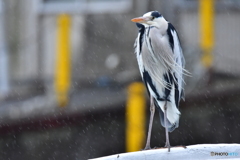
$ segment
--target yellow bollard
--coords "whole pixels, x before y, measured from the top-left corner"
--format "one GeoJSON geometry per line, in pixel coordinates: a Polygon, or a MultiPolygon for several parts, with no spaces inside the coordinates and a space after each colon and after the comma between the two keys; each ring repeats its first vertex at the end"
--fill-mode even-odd
{"type": "Polygon", "coordinates": [[[214,0],[199,0],[199,15],[200,33],[200,45],[203,55],[202,53],[202,57],[201,61],[203,65],[207,68],[209,68],[212,66],[213,62],[213,54],[212,54],[214,43],[214,0]]]}
{"type": "Polygon", "coordinates": [[[143,83],[139,82],[136,82],[131,84],[128,88],[128,96],[126,110],[126,151],[129,152],[138,151],[144,148],[145,136],[145,126],[146,118],[145,114],[146,108],[145,87],[143,83]]]}
{"type": "Polygon", "coordinates": [[[70,24],[71,19],[69,15],[63,14],[62,14],[57,17],[57,33],[56,54],[56,62],[55,75],[54,82],[58,105],[62,107],[66,106],[68,103],[68,96],[71,80],[71,65],[70,67],[71,62],[70,57],[71,57],[70,48],[70,30],[71,22],[70,24]]]}

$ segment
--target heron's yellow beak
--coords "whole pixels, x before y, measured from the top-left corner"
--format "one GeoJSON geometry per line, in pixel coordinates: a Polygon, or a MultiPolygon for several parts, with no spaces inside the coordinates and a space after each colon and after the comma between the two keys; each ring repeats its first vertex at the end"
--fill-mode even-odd
{"type": "Polygon", "coordinates": [[[141,23],[142,23],[146,22],[146,18],[142,17],[139,17],[131,19],[132,22],[141,23]]]}

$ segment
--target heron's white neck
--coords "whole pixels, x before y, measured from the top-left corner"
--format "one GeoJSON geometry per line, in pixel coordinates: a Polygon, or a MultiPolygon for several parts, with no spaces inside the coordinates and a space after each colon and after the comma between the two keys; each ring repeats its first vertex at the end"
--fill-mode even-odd
{"type": "Polygon", "coordinates": [[[162,35],[164,35],[165,34],[168,27],[168,21],[166,21],[162,16],[161,18],[157,18],[156,17],[155,22],[153,26],[157,27],[162,35]]]}

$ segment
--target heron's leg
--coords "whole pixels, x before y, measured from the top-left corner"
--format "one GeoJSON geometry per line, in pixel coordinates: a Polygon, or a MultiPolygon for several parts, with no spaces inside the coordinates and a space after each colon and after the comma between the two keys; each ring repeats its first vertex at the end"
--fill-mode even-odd
{"type": "Polygon", "coordinates": [[[169,135],[167,124],[167,104],[166,106],[167,102],[165,102],[164,109],[164,122],[165,126],[166,138],[166,142],[165,147],[169,148],[168,149],[168,152],[170,152],[170,148],[169,135]]]}
{"type": "Polygon", "coordinates": [[[150,144],[151,135],[152,127],[153,120],[155,111],[155,106],[153,101],[153,97],[151,95],[150,98],[150,118],[148,132],[147,140],[146,145],[144,149],[144,150],[151,149],[150,144]]]}

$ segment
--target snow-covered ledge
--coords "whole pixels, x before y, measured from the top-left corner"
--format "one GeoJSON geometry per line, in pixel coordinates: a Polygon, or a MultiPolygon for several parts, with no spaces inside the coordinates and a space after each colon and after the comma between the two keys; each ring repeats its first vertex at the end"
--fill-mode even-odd
{"type": "Polygon", "coordinates": [[[108,156],[94,159],[91,160],[161,160],[159,159],[166,160],[178,159],[181,160],[194,160],[219,159],[240,159],[240,144],[201,144],[197,145],[193,145],[187,146],[187,148],[186,149],[182,147],[173,147],[169,153],[166,148],[155,149],[142,151],[125,153],[108,156]]]}

